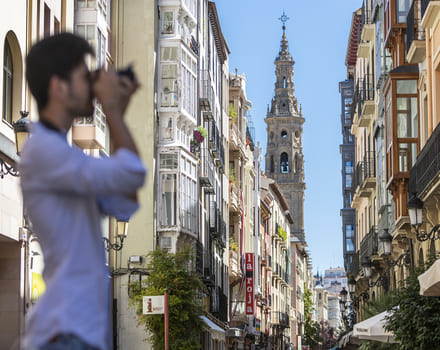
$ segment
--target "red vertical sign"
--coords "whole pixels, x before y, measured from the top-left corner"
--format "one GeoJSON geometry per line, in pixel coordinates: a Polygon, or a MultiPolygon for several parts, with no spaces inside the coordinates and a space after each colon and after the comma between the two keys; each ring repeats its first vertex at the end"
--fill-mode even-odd
{"type": "Polygon", "coordinates": [[[254,313],[254,279],[253,275],[254,267],[254,258],[253,253],[247,253],[245,254],[246,266],[246,315],[253,315],[254,313]]]}

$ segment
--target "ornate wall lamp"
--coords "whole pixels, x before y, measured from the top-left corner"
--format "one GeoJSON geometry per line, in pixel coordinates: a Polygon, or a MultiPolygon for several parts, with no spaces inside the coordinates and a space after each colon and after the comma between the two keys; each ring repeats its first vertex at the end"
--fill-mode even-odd
{"type": "MultiPolygon", "coordinates": [[[[17,122],[13,123],[13,127],[15,136],[15,140],[16,150],[17,155],[20,155],[23,146],[28,137],[29,133],[28,128],[29,124],[29,120],[27,117],[29,113],[25,111],[20,111],[21,117],[17,122]]],[[[2,178],[6,175],[9,175],[17,177],[19,176],[18,170],[16,170],[14,165],[10,166],[4,160],[0,158],[0,178],[2,178]]]]}
{"type": "Polygon", "coordinates": [[[407,203],[407,206],[410,219],[410,222],[416,233],[416,240],[423,242],[429,240],[436,240],[440,239],[440,225],[438,224],[433,227],[429,233],[423,230],[419,230],[423,222],[423,208],[424,204],[414,193],[411,198],[407,203]]]}
{"type": "Polygon", "coordinates": [[[124,240],[127,236],[128,225],[128,221],[117,220],[116,223],[116,239],[120,241],[119,242],[111,243],[109,239],[105,237],[103,237],[104,242],[106,251],[108,252],[111,250],[120,251],[123,247],[124,240]]]}

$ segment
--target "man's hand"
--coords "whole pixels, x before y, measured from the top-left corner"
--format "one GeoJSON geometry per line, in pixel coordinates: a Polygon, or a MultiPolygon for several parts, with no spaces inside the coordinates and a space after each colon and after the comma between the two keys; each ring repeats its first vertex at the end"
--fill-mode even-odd
{"type": "Polygon", "coordinates": [[[109,68],[108,71],[102,69],[96,72],[95,82],[93,85],[93,91],[98,101],[102,106],[104,113],[110,117],[114,114],[122,116],[125,112],[131,97],[139,86],[138,81],[132,81],[127,77],[118,75],[113,68],[109,68]]]}

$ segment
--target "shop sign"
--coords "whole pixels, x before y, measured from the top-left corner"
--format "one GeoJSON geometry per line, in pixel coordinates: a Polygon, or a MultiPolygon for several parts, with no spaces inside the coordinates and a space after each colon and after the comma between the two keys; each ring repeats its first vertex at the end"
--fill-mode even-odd
{"type": "Polygon", "coordinates": [[[253,315],[254,313],[254,279],[253,275],[254,267],[254,258],[253,253],[246,253],[245,255],[246,273],[246,315],[253,315]]]}

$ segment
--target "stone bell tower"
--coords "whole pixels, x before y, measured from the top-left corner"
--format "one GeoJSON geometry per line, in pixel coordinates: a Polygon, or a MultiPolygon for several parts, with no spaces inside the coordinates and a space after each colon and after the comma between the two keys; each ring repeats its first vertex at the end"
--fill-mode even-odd
{"type": "Polygon", "coordinates": [[[304,225],[304,193],[305,189],[304,162],[302,147],[302,136],[304,119],[301,106],[298,108],[298,101],[295,95],[293,79],[294,69],[294,61],[290,54],[285,33],[285,24],[287,17],[281,17],[283,33],[279,53],[275,61],[275,73],[276,77],[275,88],[275,94],[268,109],[265,121],[267,125],[267,146],[265,158],[265,172],[267,176],[275,180],[279,185],[288,203],[290,212],[294,221],[291,227],[291,234],[295,235],[299,240],[305,242],[304,225]]]}

